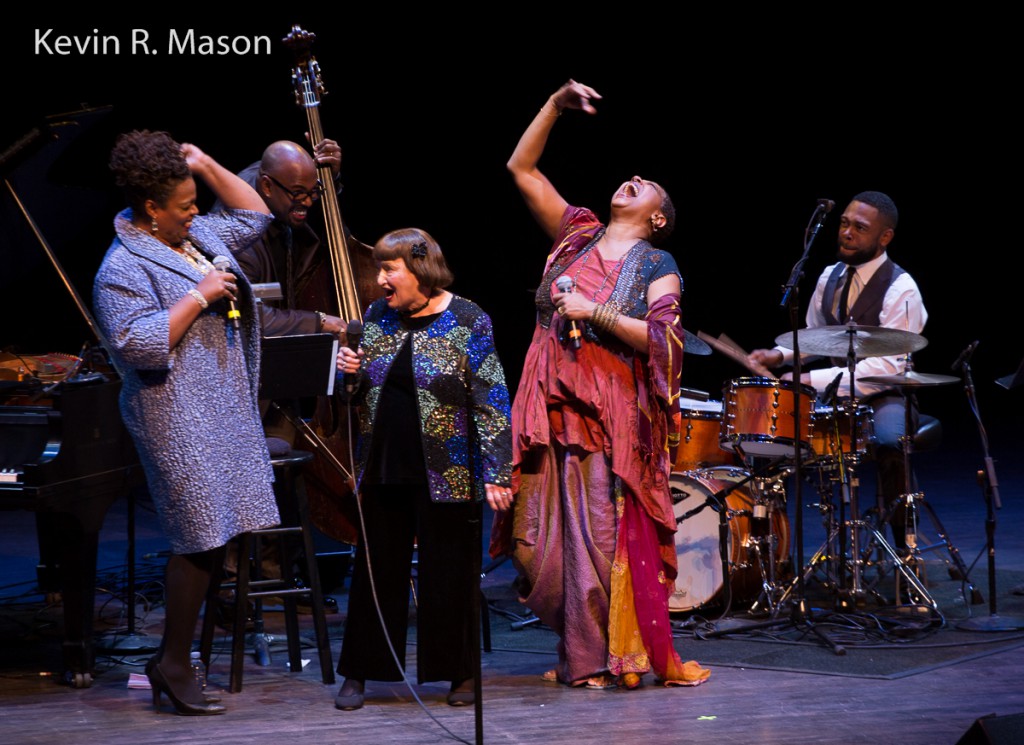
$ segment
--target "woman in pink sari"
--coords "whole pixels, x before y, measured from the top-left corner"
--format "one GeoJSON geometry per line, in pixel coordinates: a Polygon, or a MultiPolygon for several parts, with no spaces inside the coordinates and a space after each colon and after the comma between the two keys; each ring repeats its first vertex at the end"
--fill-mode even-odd
{"type": "Polygon", "coordinates": [[[681,278],[672,255],[651,246],[667,237],[674,225],[674,209],[662,186],[636,176],[622,184],[612,198],[610,220],[605,226],[590,210],[569,205],[537,167],[552,127],[565,108],[593,113],[597,92],[570,80],[550,97],[523,134],[507,166],[534,217],[554,243],[536,297],[537,323],[512,409],[514,502],[510,511],[498,515],[492,537],[491,555],[510,553],[522,577],[522,599],[544,623],[559,633],[558,666],[543,678],[591,688],[636,687],[648,670],[663,684],[698,685],[711,673],[694,662],[682,662],[674,648],[667,606],[676,575],[675,521],[669,483],[672,449],[678,442],[679,388],[684,336],[680,318],[681,278]]]}

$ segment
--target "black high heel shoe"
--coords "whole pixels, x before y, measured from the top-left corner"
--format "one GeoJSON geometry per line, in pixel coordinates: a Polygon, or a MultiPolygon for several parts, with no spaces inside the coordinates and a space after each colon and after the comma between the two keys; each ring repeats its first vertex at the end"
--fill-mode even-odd
{"type": "Polygon", "coordinates": [[[181,700],[172,690],[158,663],[154,663],[151,667],[147,665],[147,676],[149,680],[152,692],[153,704],[156,709],[160,707],[160,693],[166,694],[178,714],[196,716],[221,714],[226,711],[225,707],[217,703],[210,703],[196,704],[181,700]]]}
{"type": "MultiPolygon", "coordinates": [[[[152,670],[160,661],[160,656],[155,655],[147,661],[144,670],[145,674],[150,677],[152,670]]],[[[203,689],[202,694],[206,703],[219,703],[222,699],[220,695],[209,693],[203,689]]]]}

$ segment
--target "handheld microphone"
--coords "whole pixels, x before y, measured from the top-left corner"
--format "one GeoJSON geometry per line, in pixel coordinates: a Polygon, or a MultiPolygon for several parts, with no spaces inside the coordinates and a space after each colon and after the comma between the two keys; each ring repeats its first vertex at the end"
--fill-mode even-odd
{"type": "MultiPolygon", "coordinates": [[[[234,300],[228,299],[229,310],[227,315],[235,330],[240,330],[240,323],[241,313],[238,309],[234,300]]],[[[232,271],[231,262],[229,258],[222,255],[218,255],[212,261],[213,265],[218,271],[225,272],[232,271]]]]}
{"type": "MultiPolygon", "coordinates": [[[[346,327],[346,346],[354,352],[358,352],[363,332],[363,324],[358,320],[351,320],[346,327]]],[[[355,391],[357,387],[357,376],[353,373],[346,372],[343,377],[345,392],[351,396],[355,391]]]]}
{"type": "MultiPolygon", "coordinates": [[[[569,337],[574,349],[580,349],[581,345],[581,331],[576,320],[569,320],[569,337]]],[[[560,293],[567,293],[572,291],[573,281],[567,275],[562,275],[556,279],[556,286],[560,293]]]]}
{"type": "Polygon", "coordinates": [[[835,201],[828,199],[820,199],[817,201],[818,207],[824,212],[822,213],[827,214],[835,207],[835,201]]]}
{"type": "Polygon", "coordinates": [[[975,340],[965,349],[961,353],[951,367],[951,370],[955,372],[960,372],[965,364],[969,361],[979,343],[979,340],[975,340]]]}

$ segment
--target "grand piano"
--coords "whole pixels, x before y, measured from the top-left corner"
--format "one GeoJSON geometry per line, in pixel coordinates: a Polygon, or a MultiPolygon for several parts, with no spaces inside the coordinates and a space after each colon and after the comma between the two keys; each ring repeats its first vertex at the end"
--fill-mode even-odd
{"type": "Polygon", "coordinates": [[[64,608],[63,680],[75,687],[91,686],[94,662],[93,627],[98,540],[104,519],[112,504],[140,483],[138,459],[116,406],[121,382],[114,375],[83,371],[51,388],[34,379],[13,385],[1,380],[0,397],[0,509],[35,511],[40,552],[38,579],[40,591],[59,592],[64,608]]]}
{"type": "MultiPolygon", "coordinates": [[[[86,305],[21,198],[21,192],[14,168],[28,169],[32,178],[45,172],[68,135],[58,126],[44,126],[28,134],[0,154],[0,168],[4,175],[0,196],[8,222],[3,227],[13,253],[0,259],[22,258],[34,251],[53,265],[41,267],[50,282],[22,281],[38,297],[69,296],[81,315],[77,320],[67,308],[58,309],[62,317],[57,322],[47,319],[46,329],[66,329],[74,323],[79,332],[89,326],[98,345],[88,342],[77,355],[61,353],[29,354],[16,345],[0,351],[0,520],[4,510],[29,510],[35,512],[40,554],[38,581],[40,591],[60,596],[64,610],[63,681],[77,688],[90,687],[94,670],[93,631],[97,555],[100,530],[110,506],[144,482],[137,455],[117,409],[121,377],[109,364],[102,340],[86,305]],[[24,156],[29,149],[50,155],[26,164],[24,156]],[[23,223],[20,238],[12,219],[23,223]]],[[[25,329],[26,304],[0,308],[3,336],[25,329]]],[[[45,350],[57,341],[38,335],[31,342],[45,350]]],[[[64,117],[59,120],[79,129],[84,117],[64,117]]],[[[18,294],[20,286],[3,289],[5,299],[18,294]]],[[[0,338],[0,344],[10,343],[10,338],[0,338]]]]}

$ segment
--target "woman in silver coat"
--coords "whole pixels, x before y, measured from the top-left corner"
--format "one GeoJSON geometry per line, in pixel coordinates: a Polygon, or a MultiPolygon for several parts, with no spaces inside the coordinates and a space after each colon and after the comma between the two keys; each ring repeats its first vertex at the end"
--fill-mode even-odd
{"type": "Polygon", "coordinates": [[[121,411],[145,470],[149,489],[171,549],[166,572],[166,619],[161,648],[146,667],[156,706],[165,692],[179,714],[221,714],[225,708],[203,694],[192,676],[189,657],[199,612],[228,540],[243,532],[280,523],[272,488],[273,476],[257,406],[260,333],[252,290],[230,255],[255,240],[270,220],[262,200],[250,187],[195,146],[177,143],[165,132],[136,131],[120,136],[112,152],[110,166],[130,205],[113,221],[116,235],[94,280],[94,309],[116,367],[122,374],[121,411]],[[195,174],[230,208],[224,214],[197,216],[195,174]]]}

